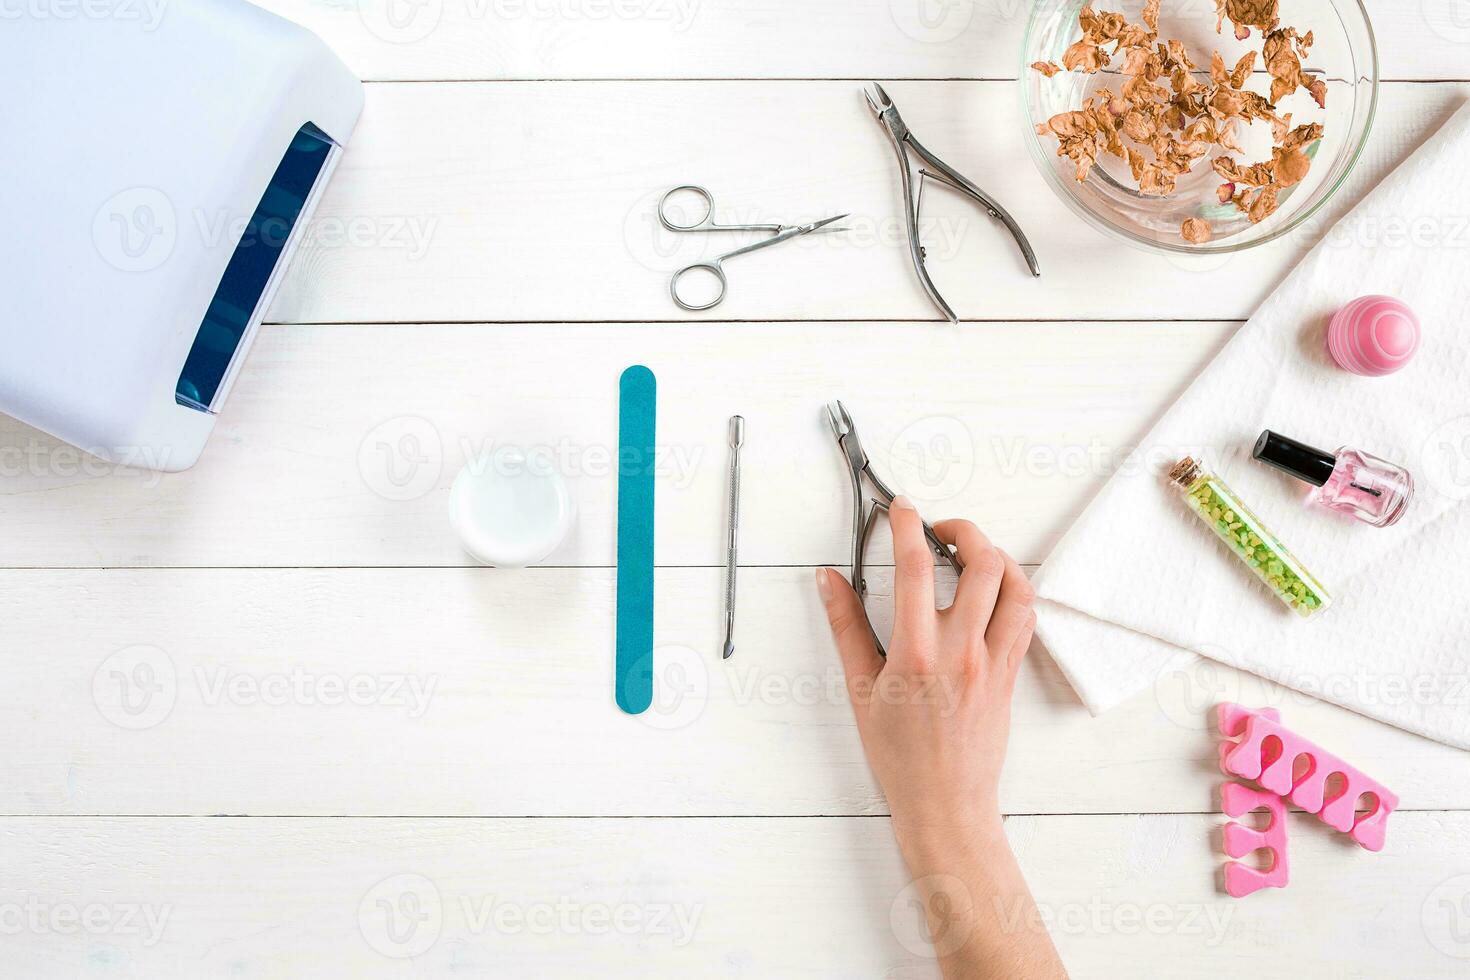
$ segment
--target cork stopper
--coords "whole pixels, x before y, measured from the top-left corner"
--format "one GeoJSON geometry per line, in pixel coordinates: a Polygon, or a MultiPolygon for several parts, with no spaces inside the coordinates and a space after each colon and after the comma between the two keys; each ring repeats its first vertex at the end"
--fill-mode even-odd
{"type": "Polygon", "coordinates": [[[1185,457],[1176,464],[1169,472],[1169,480],[1181,487],[1187,489],[1199,479],[1203,472],[1200,464],[1191,457],[1185,457]]]}

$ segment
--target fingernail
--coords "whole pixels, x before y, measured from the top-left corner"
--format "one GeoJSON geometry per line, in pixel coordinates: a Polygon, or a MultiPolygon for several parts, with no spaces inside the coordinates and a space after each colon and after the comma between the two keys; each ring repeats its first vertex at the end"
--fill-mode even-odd
{"type": "Polygon", "coordinates": [[[832,588],[828,576],[828,569],[820,567],[816,569],[816,582],[820,598],[824,604],[830,602],[832,595],[832,588]]]}
{"type": "Polygon", "coordinates": [[[889,507],[894,510],[909,510],[911,511],[915,509],[913,503],[904,495],[896,495],[889,507]]]}

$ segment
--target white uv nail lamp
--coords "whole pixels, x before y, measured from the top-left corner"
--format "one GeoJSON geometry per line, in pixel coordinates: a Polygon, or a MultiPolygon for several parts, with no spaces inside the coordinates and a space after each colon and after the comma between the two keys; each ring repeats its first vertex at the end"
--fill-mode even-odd
{"type": "Polygon", "coordinates": [[[313,33],[240,0],[79,0],[70,4],[28,4],[0,25],[0,124],[6,149],[0,155],[0,196],[8,232],[0,237],[0,410],[106,460],[168,471],[186,470],[198,460],[278,284],[363,106],[362,85],[313,33]]]}

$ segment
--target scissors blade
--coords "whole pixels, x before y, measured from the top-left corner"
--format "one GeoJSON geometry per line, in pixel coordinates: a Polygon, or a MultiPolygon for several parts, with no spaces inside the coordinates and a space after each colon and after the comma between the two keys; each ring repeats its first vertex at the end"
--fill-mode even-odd
{"type": "Polygon", "coordinates": [[[840,400],[831,400],[825,406],[826,415],[830,427],[835,437],[840,440],[852,430],[852,423],[845,407],[840,400]]]}
{"type": "Polygon", "coordinates": [[[821,229],[825,229],[826,232],[834,232],[848,230],[844,228],[825,228],[835,222],[844,219],[850,215],[845,213],[800,226],[796,229],[796,233],[802,235],[816,232],[821,229]]]}
{"type": "Polygon", "coordinates": [[[864,89],[863,93],[871,109],[876,115],[880,115],[886,110],[893,106],[893,102],[879,83],[871,82],[871,89],[864,89]]]}
{"type": "Polygon", "coordinates": [[[827,403],[826,408],[827,421],[841,450],[848,461],[857,498],[861,498],[860,475],[868,469],[868,460],[859,438],[853,420],[841,400],[834,400],[827,403]]]}
{"type": "Polygon", "coordinates": [[[824,230],[824,226],[848,216],[844,214],[803,225],[790,227],[774,236],[761,240],[721,255],[715,261],[722,261],[775,245],[814,232],[824,230]]]}

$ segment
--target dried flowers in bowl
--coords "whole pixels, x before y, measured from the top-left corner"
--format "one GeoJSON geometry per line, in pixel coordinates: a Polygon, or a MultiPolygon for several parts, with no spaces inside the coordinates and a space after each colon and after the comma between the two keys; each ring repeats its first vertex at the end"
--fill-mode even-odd
{"type": "Polygon", "coordinates": [[[1136,0],[1119,10],[1102,10],[1091,3],[1039,0],[1028,29],[1021,83],[1033,153],[1044,175],[1068,204],[1095,224],[1134,243],[1172,251],[1231,251],[1281,236],[1315,212],[1340,185],[1360,153],[1376,106],[1377,68],[1371,28],[1358,0],[1215,0],[1214,10],[1194,0],[1136,0]],[[1319,23],[1309,25],[1286,18],[1305,14],[1319,23]]]}

